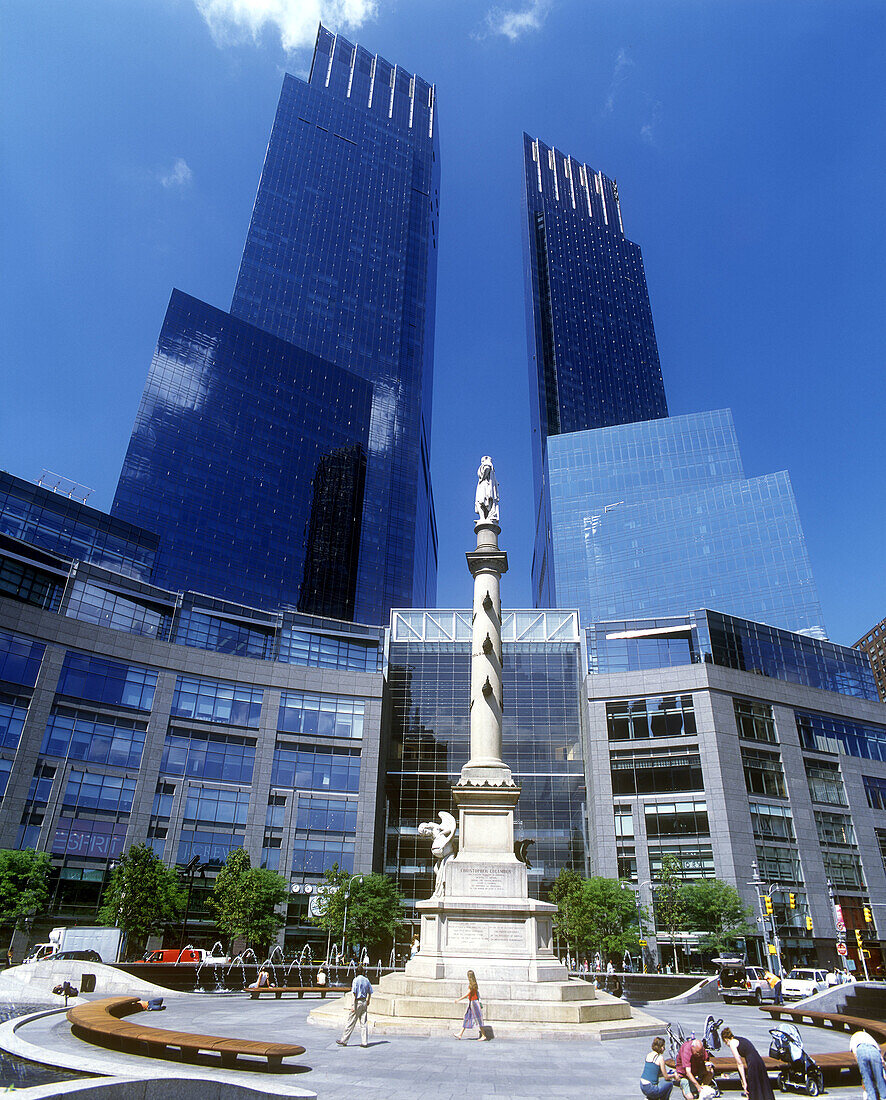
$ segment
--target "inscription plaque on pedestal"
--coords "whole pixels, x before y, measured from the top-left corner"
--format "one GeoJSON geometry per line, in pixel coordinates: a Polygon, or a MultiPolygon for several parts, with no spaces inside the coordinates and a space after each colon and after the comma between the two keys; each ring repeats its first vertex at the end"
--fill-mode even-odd
{"type": "Polygon", "coordinates": [[[526,943],[525,923],[521,921],[460,920],[450,919],[447,923],[447,942],[449,946],[465,948],[514,947],[524,947],[526,943]]]}

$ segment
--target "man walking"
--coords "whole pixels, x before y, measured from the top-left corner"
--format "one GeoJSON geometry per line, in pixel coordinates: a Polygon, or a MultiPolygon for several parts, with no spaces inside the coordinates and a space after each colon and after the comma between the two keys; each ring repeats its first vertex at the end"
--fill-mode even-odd
{"type": "Polygon", "coordinates": [[[347,1046],[358,1020],[361,1028],[361,1047],[368,1047],[368,1008],[373,990],[369,981],[366,977],[364,967],[359,965],[351,989],[353,997],[353,1005],[349,1013],[346,1025],[340,1039],[336,1040],[337,1044],[341,1046],[347,1046]]]}

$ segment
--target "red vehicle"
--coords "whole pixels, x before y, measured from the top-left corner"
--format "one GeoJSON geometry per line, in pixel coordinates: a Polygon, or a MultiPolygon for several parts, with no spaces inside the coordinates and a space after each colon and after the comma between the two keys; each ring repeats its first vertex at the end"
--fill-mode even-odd
{"type": "Polygon", "coordinates": [[[198,949],[188,948],[184,949],[159,949],[144,955],[144,961],[151,963],[199,963],[206,954],[198,949]]]}

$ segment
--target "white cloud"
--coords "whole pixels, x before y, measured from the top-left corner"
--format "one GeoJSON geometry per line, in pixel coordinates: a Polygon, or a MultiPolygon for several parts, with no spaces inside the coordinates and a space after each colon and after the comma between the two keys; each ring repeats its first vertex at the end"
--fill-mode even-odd
{"type": "Polygon", "coordinates": [[[206,21],[217,44],[224,45],[251,40],[256,43],[266,29],[276,30],[285,51],[292,51],[313,47],[319,22],[345,33],[359,29],[366,21],[375,17],[378,9],[378,0],[195,0],[196,6],[206,21]]]}
{"type": "Polygon", "coordinates": [[[484,37],[490,34],[501,34],[511,41],[515,41],[524,34],[541,28],[549,12],[550,0],[532,0],[529,6],[522,10],[506,9],[497,7],[490,10],[485,16],[485,34],[476,37],[484,37]]]}
{"type": "Polygon", "coordinates": [[[604,106],[604,113],[611,113],[614,109],[616,98],[621,88],[626,81],[630,70],[635,64],[628,54],[626,49],[622,47],[618,51],[604,106]]]}
{"type": "Polygon", "coordinates": [[[661,119],[662,109],[662,105],[660,101],[655,101],[651,106],[650,117],[641,127],[640,134],[641,138],[649,144],[653,146],[657,146],[656,135],[656,131],[661,119]]]}
{"type": "Polygon", "coordinates": [[[164,188],[184,187],[190,183],[193,177],[192,170],[183,158],[177,158],[169,172],[164,172],[158,173],[159,181],[164,188]]]}

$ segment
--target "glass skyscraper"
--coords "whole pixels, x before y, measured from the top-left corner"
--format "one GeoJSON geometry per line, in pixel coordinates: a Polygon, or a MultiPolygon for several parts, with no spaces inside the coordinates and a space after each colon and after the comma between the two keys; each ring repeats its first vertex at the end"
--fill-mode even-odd
{"type": "Polygon", "coordinates": [[[177,293],[170,304],[111,513],[154,530],[163,538],[157,582],[265,607],[287,604],[303,611],[375,623],[386,621],[391,607],[433,604],[436,592],[436,536],[429,464],[439,182],[439,157],[434,86],[320,27],[308,81],[286,75],[255,202],[229,316],[177,293]]]}
{"type": "Polygon", "coordinates": [[[669,418],[643,265],[638,246],[625,238],[616,183],[577,160],[524,135],[524,259],[536,508],[536,533],[532,572],[534,603],[539,607],[577,607],[587,621],[669,615],[701,606],[824,638],[820,608],[790,480],[786,472],[746,479],[731,416],[728,409],[669,418]]]}

